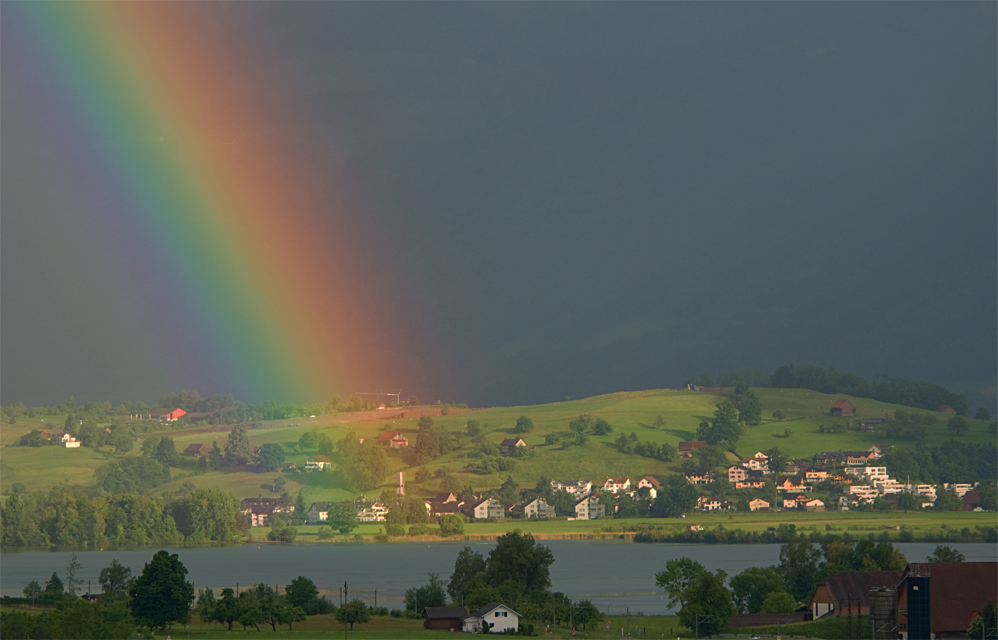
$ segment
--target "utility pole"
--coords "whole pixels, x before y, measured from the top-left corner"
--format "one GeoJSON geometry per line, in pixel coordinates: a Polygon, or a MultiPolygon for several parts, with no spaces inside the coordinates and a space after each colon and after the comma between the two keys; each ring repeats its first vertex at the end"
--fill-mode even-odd
{"type": "Polygon", "coordinates": [[[571,636],[574,632],[574,620],[573,616],[572,603],[569,598],[569,603],[570,621],[569,632],[571,636]]]}
{"type": "Polygon", "coordinates": [[[630,637],[629,616],[629,608],[630,607],[626,608],[626,621],[627,633],[627,637],[630,637]]]}
{"type": "MultiPolygon", "coordinates": [[[[343,599],[344,603],[347,602],[348,594],[348,588],[346,580],[343,589],[343,599]]],[[[344,619],[344,636],[345,640],[348,638],[348,633],[346,617],[344,619]]]]}

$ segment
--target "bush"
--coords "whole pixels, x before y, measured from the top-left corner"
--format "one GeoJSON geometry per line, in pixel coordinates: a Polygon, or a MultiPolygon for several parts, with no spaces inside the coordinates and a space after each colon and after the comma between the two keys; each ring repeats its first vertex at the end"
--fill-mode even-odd
{"type": "Polygon", "coordinates": [[[333,531],[331,527],[327,526],[321,526],[318,530],[318,535],[317,533],[319,539],[328,539],[333,537],[333,531]]]}
{"type": "Polygon", "coordinates": [[[406,532],[404,526],[400,524],[389,524],[386,529],[386,535],[398,537],[399,536],[404,536],[406,532]]]}
{"type": "Polygon", "coordinates": [[[391,617],[399,618],[403,617],[403,611],[398,609],[393,609],[389,612],[391,617]]]}

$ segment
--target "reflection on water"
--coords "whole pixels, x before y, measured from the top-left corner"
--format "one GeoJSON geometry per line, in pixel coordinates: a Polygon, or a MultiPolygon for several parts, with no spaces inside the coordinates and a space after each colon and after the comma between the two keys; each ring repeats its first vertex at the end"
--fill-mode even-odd
{"type": "MultiPolygon", "coordinates": [[[[308,576],[337,603],[339,589],[347,582],[350,598],[359,597],[372,604],[376,595],[379,605],[400,608],[403,589],[424,584],[429,572],[439,573],[445,580],[451,573],[456,556],[463,546],[469,546],[487,556],[494,542],[435,542],[431,543],[284,545],[265,544],[171,549],[170,553],[177,553],[189,572],[188,579],[198,587],[243,587],[261,582],[283,586],[299,575],[308,576]]],[[[556,560],[551,569],[552,587],[574,599],[590,599],[602,610],[621,614],[629,606],[631,613],[663,614],[668,612],[667,601],[655,585],[654,574],[664,569],[666,561],[688,555],[711,570],[724,569],[730,577],[752,566],[767,566],[779,563],[779,545],[716,545],[640,544],[623,541],[543,541],[552,551],[556,560]]],[[[72,550],[4,553],[0,558],[0,595],[20,596],[24,584],[32,579],[44,584],[53,571],[64,575],[72,550]]],[[[93,580],[95,591],[98,573],[115,558],[138,574],[158,548],[100,550],[96,551],[76,551],[83,580],[93,580]]],[[[968,561],[998,561],[998,546],[991,544],[955,544],[968,561]]],[[[908,543],[895,545],[912,561],[924,561],[936,544],[908,543]]]]}

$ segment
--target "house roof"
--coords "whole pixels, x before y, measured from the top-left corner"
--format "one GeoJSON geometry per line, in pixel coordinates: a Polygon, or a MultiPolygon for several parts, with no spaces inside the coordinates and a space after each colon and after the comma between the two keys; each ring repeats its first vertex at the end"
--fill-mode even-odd
{"type": "Polygon", "coordinates": [[[685,471],[685,475],[688,477],[695,476],[704,476],[709,473],[709,469],[705,468],[692,468],[685,471]]]}
{"type": "Polygon", "coordinates": [[[385,432],[381,434],[378,438],[378,442],[384,442],[389,441],[393,439],[397,436],[402,435],[398,432],[390,431],[389,432],[385,432]]]}
{"type": "Polygon", "coordinates": [[[163,416],[179,411],[185,411],[179,408],[175,408],[171,409],[155,409],[149,412],[151,416],[163,416]]]}
{"type": "Polygon", "coordinates": [[[319,511],[328,511],[328,510],[332,503],[330,502],[313,502],[309,509],[311,511],[313,507],[319,511]]]}
{"type": "Polygon", "coordinates": [[[428,619],[463,619],[467,617],[467,612],[465,608],[460,606],[444,606],[440,607],[425,607],[424,617],[428,619]]]}
{"type": "Polygon", "coordinates": [[[849,401],[844,399],[840,399],[833,404],[831,408],[838,408],[855,407],[849,401]]]}
{"type": "Polygon", "coordinates": [[[517,446],[519,443],[524,442],[521,438],[508,438],[501,441],[501,446],[517,446]]]}
{"type": "Polygon", "coordinates": [[[649,476],[645,476],[642,480],[646,481],[651,484],[656,488],[660,488],[661,486],[660,482],[656,479],[653,477],[649,476]]]}
{"type": "Polygon", "coordinates": [[[476,610],[472,615],[472,617],[483,617],[489,613],[500,607],[502,607],[508,610],[518,616],[520,615],[509,607],[499,602],[491,602],[476,610]]]}
{"type": "Polygon", "coordinates": [[[979,492],[976,490],[968,490],[961,499],[965,507],[972,508],[980,505],[981,500],[980,499],[979,492]]]}
{"type": "MultiPolygon", "coordinates": [[[[830,574],[818,584],[819,588],[823,586],[827,589],[829,598],[836,609],[845,609],[845,599],[847,595],[854,598],[858,596],[860,600],[860,606],[869,606],[869,593],[871,588],[883,587],[894,588],[901,579],[902,571],[888,571],[868,572],[858,571],[856,572],[838,572],[830,574]]],[[[813,597],[812,602],[819,596],[817,591],[813,597]]]]}
{"type": "Polygon", "coordinates": [[[706,446],[706,441],[684,441],[679,443],[679,451],[687,451],[701,448],[706,446]]]}
{"type": "Polygon", "coordinates": [[[331,461],[327,456],[321,455],[314,455],[316,456],[312,456],[308,459],[318,462],[331,463],[331,461]]]}
{"type": "Polygon", "coordinates": [[[917,566],[922,575],[930,575],[930,617],[933,630],[938,638],[941,632],[965,632],[974,613],[979,613],[988,600],[994,602],[998,601],[998,562],[963,562],[959,563],[911,563],[905,571],[910,571],[917,566]]]}
{"type": "Polygon", "coordinates": [[[199,451],[203,448],[207,448],[207,445],[200,443],[192,443],[186,447],[185,452],[190,451],[199,451]]]}
{"type": "Polygon", "coordinates": [[[609,478],[603,483],[610,482],[617,484],[624,484],[628,482],[630,478],[623,477],[618,478],[609,478]]]}

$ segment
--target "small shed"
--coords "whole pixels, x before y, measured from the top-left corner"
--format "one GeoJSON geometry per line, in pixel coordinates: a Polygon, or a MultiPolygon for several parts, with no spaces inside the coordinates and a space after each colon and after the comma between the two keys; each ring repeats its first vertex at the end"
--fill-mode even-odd
{"type": "Polygon", "coordinates": [[[830,416],[853,416],[855,408],[853,404],[844,399],[840,399],[833,404],[829,411],[830,416]]]}
{"type": "Polygon", "coordinates": [[[462,631],[463,621],[467,616],[467,612],[464,607],[456,606],[445,606],[441,607],[426,607],[423,614],[424,624],[424,629],[447,630],[462,631]]]}
{"type": "Polygon", "coordinates": [[[198,458],[207,457],[211,449],[206,445],[202,443],[192,443],[185,448],[182,455],[198,458]]]}
{"type": "Polygon", "coordinates": [[[500,449],[503,454],[510,455],[518,448],[527,446],[524,440],[520,438],[509,438],[503,440],[500,444],[500,449]]]}

